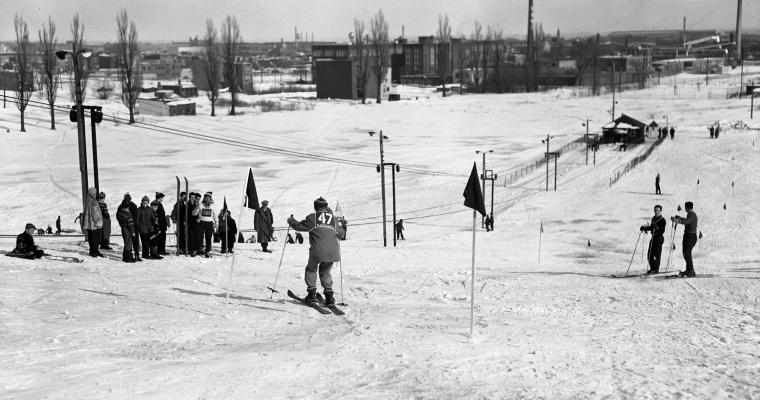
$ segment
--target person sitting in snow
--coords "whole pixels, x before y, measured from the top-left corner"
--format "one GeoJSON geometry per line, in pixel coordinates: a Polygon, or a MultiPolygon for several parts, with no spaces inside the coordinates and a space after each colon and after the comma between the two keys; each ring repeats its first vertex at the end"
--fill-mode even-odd
{"type": "Polygon", "coordinates": [[[340,248],[339,237],[342,232],[341,228],[324,198],[320,197],[313,202],[315,212],[310,214],[300,222],[291,216],[287,221],[290,227],[298,231],[309,231],[310,244],[308,261],[305,270],[305,280],[307,287],[307,294],[304,301],[313,303],[317,301],[316,296],[316,282],[318,274],[324,291],[325,304],[329,306],[335,304],[331,273],[331,269],[334,262],[340,261],[340,248]]]}
{"type": "Polygon", "coordinates": [[[27,223],[25,227],[25,231],[17,236],[16,246],[7,256],[31,259],[40,258],[45,254],[43,250],[36,246],[32,235],[36,232],[36,228],[32,223],[27,223]]]}

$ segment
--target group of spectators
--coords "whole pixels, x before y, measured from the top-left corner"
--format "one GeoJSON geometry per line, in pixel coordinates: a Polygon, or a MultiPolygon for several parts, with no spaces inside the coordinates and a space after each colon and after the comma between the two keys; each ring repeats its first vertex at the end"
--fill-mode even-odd
{"type": "Polygon", "coordinates": [[[178,250],[180,254],[188,254],[194,257],[200,255],[210,258],[212,243],[216,234],[221,244],[221,253],[232,253],[237,236],[237,226],[225,204],[221,212],[217,215],[213,206],[212,192],[206,192],[202,197],[200,193],[190,192],[192,193],[181,192],[179,201],[175,204],[171,214],[171,220],[175,223],[178,236],[178,250]]]}

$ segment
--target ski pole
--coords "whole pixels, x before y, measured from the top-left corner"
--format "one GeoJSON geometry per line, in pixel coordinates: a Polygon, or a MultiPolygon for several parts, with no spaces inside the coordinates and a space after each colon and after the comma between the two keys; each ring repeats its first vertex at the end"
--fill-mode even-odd
{"type": "Polygon", "coordinates": [[[270,298],[271,300],[274,294],[275,293],[280,293],[275,289],[283,259],[284,257],[285,251],[288,241],[287,242],[287,237],[289,234],[290,229],[290,225],[288,225],[288,227],[282,251],[281,258],[279,262],[277,271],[275,279],[272,287],[267,287],[271,292],[270,298]]]}
{"type": "Polygon", "coordinates": [[[665,272],[668,272],[672,253],[674,249],[674,239],[677,227],[677,223],[673,223],[673,226],[671,238],[669,253],[665,272]]]}
{"type": "Polygon", "coordinates": [[[628,268],[625,273],[624,276],[627,276],[633,261],[635,254],[635,252],[638,248],[638,244],[641,237],[642,232],[640,231],[639,235],[638,235],[637,239],[632,256],[631,257],[628,268]]]}

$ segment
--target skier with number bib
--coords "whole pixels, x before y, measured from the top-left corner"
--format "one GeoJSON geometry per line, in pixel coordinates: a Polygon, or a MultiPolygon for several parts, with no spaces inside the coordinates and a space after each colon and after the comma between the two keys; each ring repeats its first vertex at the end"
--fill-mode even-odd
{"type": "Polygon", "coordinates": [[[650,241],[648,252],[648,260],[650,268],[647,272],[647,274],[654,274],[659,273],[659,268],[661,257],[662,246],[664,241],[664,234],[666,227],[666,219],[661,214],[663,208],[659,205],[654,205],[654,215],[649,225],[641,226],[640,231],[643,232],[651,232],[652,238],[650,241]]]}
{"type": "Polygon", "coordinates": [[[315,212],[307,216],[304,220],[299,222],[291,216],[287,221],[291,228],[297,231],[309,231],[309,257],[305,271],[305,280],[307,287],[307,294],[303,301],[310,303],[316,303],[316,282],[318,274],[324,291],[325,305],[330,306],[335,305],[334,293],[332,287],[331,269],[334,262],[340,261],[340,249],[339,238],[342,233],[342,229],[325,199],[320,197],[313,202],[315,212]]]}

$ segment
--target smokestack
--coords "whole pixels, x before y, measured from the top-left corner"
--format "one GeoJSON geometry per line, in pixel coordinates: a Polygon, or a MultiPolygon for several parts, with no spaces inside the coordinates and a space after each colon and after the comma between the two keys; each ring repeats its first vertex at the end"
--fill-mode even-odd
{"type": "Polygon", "coordinates": [[[686,18],[684,15],[683,19],[683,23],[682,38],[682,45],[685,46],[686,38],[686,18]]]}
{"type": "Polygon", "coordinates": [[[735,42],[736,40],[735,49],[735,56],[737,60],[742,60],[741,37],[741,27],[742,5],[742,0],[738,0],[737,9],[736,31],[735,36],[735,42]]]}

